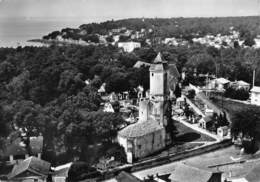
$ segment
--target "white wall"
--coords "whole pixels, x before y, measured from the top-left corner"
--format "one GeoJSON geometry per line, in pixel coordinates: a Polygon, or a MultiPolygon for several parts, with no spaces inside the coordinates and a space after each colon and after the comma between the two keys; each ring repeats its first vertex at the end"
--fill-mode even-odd
{"type": "Polygon", "coordinates": [[[252,92],[251,95],[251,104],[258,105],[260,105],[260,93],[258,93],[252,92]]]}
{"type": "Polygon", "coordinates": [[[157,131],[148,135],[143,136],[136,139],[134,145],[137,146],[133,149],[135,150],[134,153],[135,158],[139,158],[147,156],[151,154],[164,148],[165,146],[165,138],[166,134],[165,133],[165,129],[164,129],[157,131]]]}
{"type": "Polygon", "coordinates": [[[164,76],[162,71],[162,73],[158,73],[150,72],[150,94],[153,95],[163,95],[164,93],[164,76]]]}

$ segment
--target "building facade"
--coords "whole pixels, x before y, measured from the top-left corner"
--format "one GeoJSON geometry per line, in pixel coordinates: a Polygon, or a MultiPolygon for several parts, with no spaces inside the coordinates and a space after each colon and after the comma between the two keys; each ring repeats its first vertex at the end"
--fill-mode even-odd
{"type": "Polygon", "coordinates": [[[159,53],[150,67],[150,92],[145,98],[141,98],[139,104],[139,119],[137,123],[130,125],[119,131],[118,136],[118,141],[121,146],[123,146],[127,155],[127,160],[130,164],[136,159],[142,158],[147,156],[153,153],[161,150],[166,147],[167,144],[171,143],[170,131],[168,133],[169,118],[167,118],[167,112],[171,106],[169,101],[170,99],[170,88],[174,88],[170,84],[176,85],[176,79],[170,77],[175,77],[172,75],[170,76],[170,67],[166,61],[162,57],[160,53],[159,53]],[[170,83],[169,78],[171,78],[170,83]]]}

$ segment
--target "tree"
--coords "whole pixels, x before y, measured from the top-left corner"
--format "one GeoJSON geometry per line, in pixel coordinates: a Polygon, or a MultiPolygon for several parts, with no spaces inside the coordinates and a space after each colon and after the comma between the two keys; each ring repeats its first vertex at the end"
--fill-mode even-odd
{"type": "Polygon", "coordinates": [[[247,37],[244,42],[244,45],[251,47],[254,45],[255,45],[255,41],[254,41],[253,37],[247,37]]]}
{"type": "Polygon", "coordinates": [[[13,117],[13,121],[14,129],[18,131],[22,130],[22,132],[25,136],[21,138],[24,142],[26,146],[27,151],[29,155],[31,154],[30,139],[30,137],[34,136],[38,136],[42,134],[46,140],[47,139],[50,138],[51,131],[53,126],[51,124],[51,118],[44,111],[40,105],[35,105],[33,102],[29,101],[19,101],[21,102],[16,102],[12,105],[13,107],[12,112],[14,113],[13,117]]]}
{"type": "Polygon", "coordinates": [[[188,95],[186,96],[190,99],[194,99],[194,98],[196,95],[196,93],[194,89],[190,89],[192,90],[188,90],[188,95]]]}
{"type": "Polygon", "coordinates": [[[0,80],[1,82],[5,82],[8,83],[11,79],[11,78],[15,76],[16,72],[16,68],[15,67],[12,63],[5,61],[1,63],[0,66],[0,80]]]}
{"type": "Polygon", "coordinates": [[[176,86],[174,92],[174,93],[176,97],[177,98],[181,97],[181,89],[179,85],[180,84],[176,84],[176,86]]]}
{"type": "Polygon", "coordinates": [[[88,178],[95,177],[97,174],[98,173],[95,168],[94,168],[90,166],[87,163],[79,161],[78,162],[74,162],[71,166],[68,172],[68,179],[66,179],[70,182],[75,182],[83,180],[88,178]]]}
{"type": "Polygon", "coordinates": [[[128,90],[129,87],[127,79],[127,75],[125,73],[119,72],[115,72],[117,73],[112,73],[112,75],[107,79],[106,86],[106,90],[108,93],[115,92],[117,93],[122,92],[128,90]]]}
{"type": "Polygon", "coordinates": [[[232,135],[235,139],[236,138],[240,136],[242,137],[241,140],[244,141],[250,141],[250,146],[248,142],[242,142],[243,146],[247,152],[251,152],[250,153],[255,151],[255,144],[257,133],[257,123],[260,122],[260,114],[259,110],[251,108],[247,108],[249,109],[242,110],[238,112],[236,112],[232,119],[231,130],[232,135]]]}
{"type": "Polygon", "coordinates": [[[18,98],[22,98],[27,99],[29,98],[29,91],[31,87],[30,74],[30,72],[26,70],[17,76],[13,78],[9,84],[7,86],[8,89],[13,95],[14,96],[18,98]]]}

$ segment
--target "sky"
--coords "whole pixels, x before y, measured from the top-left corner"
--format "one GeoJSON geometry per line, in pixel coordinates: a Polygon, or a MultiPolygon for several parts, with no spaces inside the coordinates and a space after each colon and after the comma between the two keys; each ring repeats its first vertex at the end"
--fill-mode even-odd
{"type": "Polygon", "coordinates": [[[55,19],[64,18],[76,18],[97,21],[101,21],[115,19],[120,19],[138,17],[152,17],[150,18],[159,17],[204,17],[229,16],[241,16],[260,15],[260,0],[0,0],[0,18],[43,18],[48,19],[57,18],[55,19]]]}

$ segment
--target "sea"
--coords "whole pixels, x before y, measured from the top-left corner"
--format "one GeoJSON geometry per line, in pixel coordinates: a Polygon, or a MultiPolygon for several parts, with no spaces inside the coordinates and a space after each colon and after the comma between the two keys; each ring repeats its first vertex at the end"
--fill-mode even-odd
{"type": "Polygon", "coordinates": [[[14,48],[18,46],[43,46],[43,44],[35,42],[28,42],[28,40],[35,39],[39,39],[51,32],[54,31],[69,27],[70,28],[76,28],[83,24],[85,24],[91,22],[86,20],[80,19],[65,19],[67,18],[61,19],[53,19],[33,18],[0,18],[0,47],[14,47],[14,48]]]}

